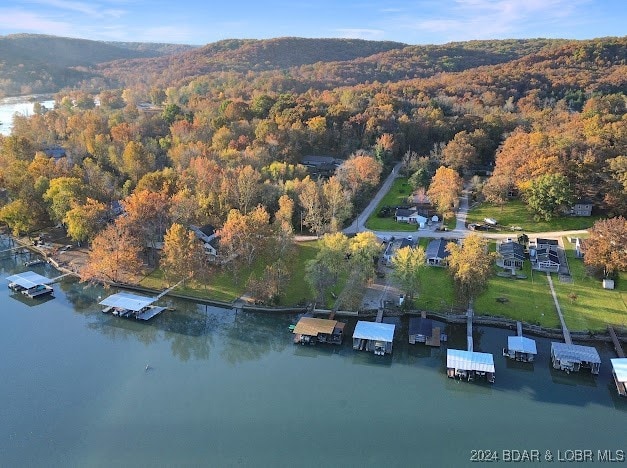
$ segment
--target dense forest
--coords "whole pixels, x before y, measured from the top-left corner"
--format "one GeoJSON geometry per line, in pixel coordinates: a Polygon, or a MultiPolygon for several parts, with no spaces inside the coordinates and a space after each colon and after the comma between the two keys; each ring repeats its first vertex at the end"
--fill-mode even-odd
{"type": "MultiPolygon", "coordinates": [[[[143,246],[186,237],[180,226],[211,224],[220,230],[225,257],[249,264],[266,249],[285,251],[295,230],[304,228],[316,234],[337,232],[369,198],[384,172],[399,160],[414,186],[436,193],[435,186],[460,186],[442,181],[483,176],[475,185],[475,196],[502,205],[513,195],[520,196],[539,217],[560,216],[575,199],[586,198],[594,203],[595,211],[611,216],[627,213],[627,38],[606,38],[584,41],[542,40],[475,41],[434,46],[409,46],[397,43],[348,40],[283,38],[270,40],[232,40],[156,58],[134,58],[130,52],[121,60],[82,67],[83,87],[72,86],[57,92],[55,109],[38,109],[33,117],[16,117],[12,135],[0,140],[0,182],[5,191],[0,216],[16,233],[29,231],[48,222],[63,223],[74,240],[94,241],[94,245],[127,245],[119,239],[134,239],[143,246]],[[332,155],[340,162],[323,176],[300,164],[306,155],[332,155]],[[112,222],[111,203],[121,200],[127,215],[112,222]],[[66,157],[50,158],[50,147],[62,147],[66,157]]],[[[438,210],[446,215],[449,210],[443,204],[438,210]]]]}

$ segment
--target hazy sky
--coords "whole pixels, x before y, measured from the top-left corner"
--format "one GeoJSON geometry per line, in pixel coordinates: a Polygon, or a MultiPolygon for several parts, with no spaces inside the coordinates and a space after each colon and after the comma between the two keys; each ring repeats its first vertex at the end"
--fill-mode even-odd
{"type": "Polygon", "coordinates": [[[202,44],[228,38],[264,38],[290,36],[309,37],[339,37],[397,41],[412,44],[441,43],[468,39],[554,37],[581,39],[606,36],[625,36],[627,27],[627,0],[401,0],[397,1],[343,0],[253,0],[228,1],[198,0],[163,1],[157,0],[3,0],[0,4],[0,35],[19,33],[36,33],[101,40],[163,42],[202,44]]]}

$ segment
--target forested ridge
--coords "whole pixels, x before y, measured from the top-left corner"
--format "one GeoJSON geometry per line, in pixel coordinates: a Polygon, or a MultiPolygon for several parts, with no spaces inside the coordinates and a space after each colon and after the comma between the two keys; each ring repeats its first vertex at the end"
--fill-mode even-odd
{"type": "MultiPolygon", "coordinates": [[[[63,223],[74,240],[94,242],[99,260],[117,255],[103,253],[104,246],[124,245],[127,265],[142,265],[132,261],[144,249],[166,241],[165,252],[179,252],[187,240],[185,228],[210,224],[219,230],[221,261],[245,268],[267,252],[281,252],[281,262],[289,257],[292,234],[301,229],[320,235],[338,232],[370,198],[384,173],[398,160],[417,193],[427,193],[440,215],[451,216],[464,180],[471,185],[474,199],[504,206],[514,196],[521,199],[536,216],[547,220],[565,215],[576,199],[590,200],[597,215],[614,216],[627,213],[627,62],[627,38],[603,38],[585,41],[545,40],[476,41],[435,46],[412,46],[364,41],[283,38],[265,41],[232,39],[167,57],[110,62],[89,70],[108,75],[88,80],[83,87],[59,91],[54,110],[38,109],[33,117],[16,117],[12,136],[0,139],[0,181],[4,190],[0,218],[16,233],[28,232],[45,223],[63,223]],[[336,164],[313,170],[300,164],[307,155],[335,156],[336,164]],[[62,147],[68,156],[55,161],[46,153],[52,145],[62,147]],[[127,216],[114,218],[110,203],[121,200],[127,216]]],[[[112,278],[119,273],[95,260],[87,275],[112,278]]],[[[183,270],[172,253],[166,263],[173,272],[183,270]]],[[[284,265],[272,264],[268,276],[284,270],[284,265]]]]}

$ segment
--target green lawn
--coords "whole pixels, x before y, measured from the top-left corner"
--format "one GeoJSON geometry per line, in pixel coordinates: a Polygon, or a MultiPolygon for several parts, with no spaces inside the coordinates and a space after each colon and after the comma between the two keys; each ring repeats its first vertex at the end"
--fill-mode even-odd
{"type": "Polygon", "coordinates": [[[502,207],[484,203],[470,210],[467,217],[468,223],[482,223],[485,218],[492,218],[498,221],[499,224],[506,229],[512,226],[521,227],[523,232],[539,232],[588,229],[600,216],[584,217],[566,217],[556,218],[548,222],[542,220],[537,222],[534,218],[533,214],[521,200],[512,200],[502,207]]]}
{"type": "Polygon", "coordinates": [[[458,308],[463,306],[457,303],[453,281],[450,276],[447,268],[439,267],[424,267],[421,271],[421,284],[418,297],[414,299],[414,305],[417,309],[440,312],[451,312],[452,308],[458,308]]]}
{"type": "Polygon", "coordinates": [[[615,285],[616,290],[606,290],[602,288],[601,280],[588,276],[582,260],[575,257],[574,246],[564,237],[564,244],[573,281],[572,284],[562,283],[554,278],[554,283],[559,302],[568,328],[574,330],[604,330],[608,324],[627,326],[627,273],[621,273],[615,285]]]}
{"type": "MultiPolygon", "coordinates": [[[[210,275],[206,284],[191,280],[176,288],[175,292],[193,297],[213,299],[227,301],[232,301],[244,294],[247,281],[251,275],[260,276],[268,262],[266,258],[259,258],[254,263],[251,268],[243,271],[235,278],[228,270],[214,270],[210,275]]],[[[319,241],[296,243],[295,256],[290,260],[289,265],[291,272],[291,276],[284,295],[281,299],[280,305],[295,305],[310,300],[313,296],[304,278],[305,262],[314,258],[317,253],[319,245],[319,241]]],[[[140,282],[141,286],[158,290],[164,289],[168,286],[163,277],[163,272],[158,268],[140,282]]],[[[333,291],[337,294],[344,284],[340,282],[333,291]]]]}
{"type": "Polygon", "coordinates": [[[412,193],[412,186],[407,182],[407,178],[396,178],[390,190],[383,198],[366,222],[365,226],[369,229],[381,231],[417,231],[417,226],[413,224],[395,222],[394,216],[385,218],[378,217],[378,214],[382,207],[387,206],[391,206],[406,205],[408,196],[412,193]]]}

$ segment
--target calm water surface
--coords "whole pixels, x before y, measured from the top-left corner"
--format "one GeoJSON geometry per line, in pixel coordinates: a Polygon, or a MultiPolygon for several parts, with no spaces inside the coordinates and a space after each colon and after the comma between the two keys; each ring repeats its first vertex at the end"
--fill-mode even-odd
{"type": "Polygon", "coordinates": [[[54,100],[51,100],[48,95],[31,95],[29,96],[24,96],[4,98],[0,99],[0,134],[5,135],[10,135],[13,124],[13,117],[15,113],[26,116],[33,115],[34,102],[38,102],[48,109],[54,109],[54,100]]]}
{"type": "MultiPolygon", "coordinates": [[[[538,340],[539,356],[534,366],[507,362],[500,353],[509,331],[484,328],[476,329],[475,348],[495,353],[496,383],[492,386],[456,382],[445,377],[445,350],[406,345],[406,321],[399,321],[393,357],[382,358],[353,351],[348,342],[342,347],[303,347],[292,344],[288,327],[296,317],[241,313],[168,299],[176,311],[165,313],[146,324],[102,314],[98,299],[114,292],[66,280],[55,286],[56,298],[44,302],[30,301],[11,293],[4,283],[0,289],[2,325],[0,329],[0,401],[0,460],[4,466],[462,466],[470,464],[471,449],[533,449],[553,451],[572,449],[627,449],[624,427],[627,417],[627,403],[616,398],[608,359],[614,356],[608,345],[598,345],[603,361],[600,376],[562,374],[549,369],[549,340],[538,340]]],[[[2,278],[23,269],[27,254],[0,260],[2,278]]],[[[464,346],[464,328],[449,328],[450,345],[464,346]]],[[[31,268],[52,278],[59,273],[47,266],[31,268]]]]}

